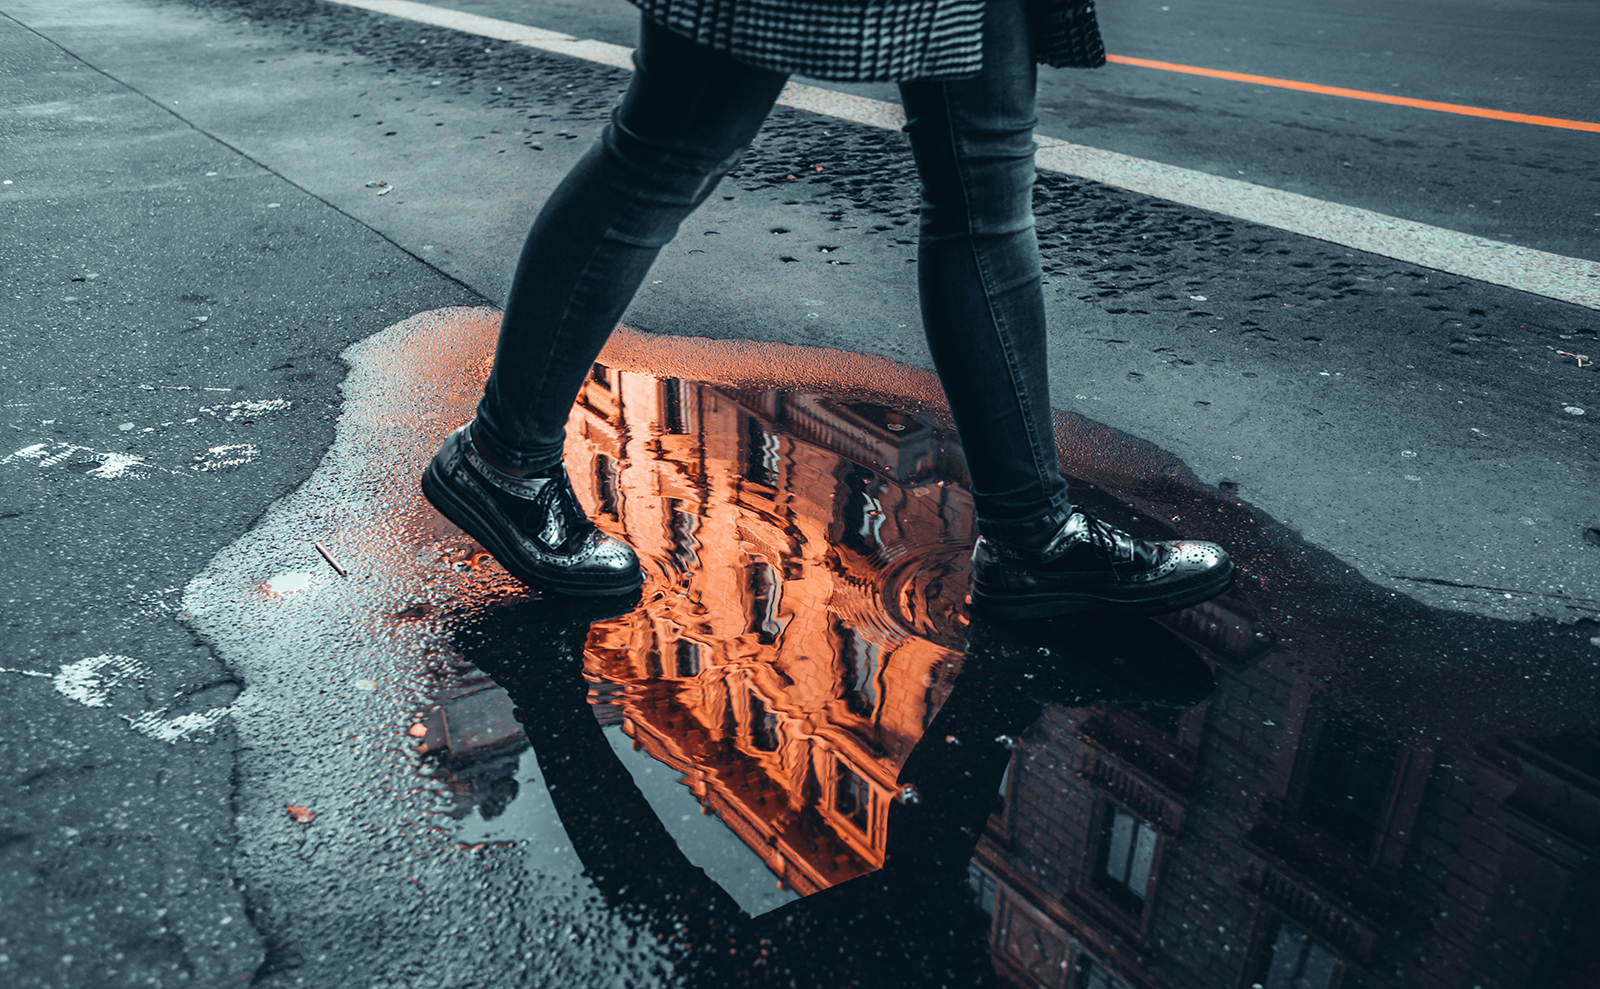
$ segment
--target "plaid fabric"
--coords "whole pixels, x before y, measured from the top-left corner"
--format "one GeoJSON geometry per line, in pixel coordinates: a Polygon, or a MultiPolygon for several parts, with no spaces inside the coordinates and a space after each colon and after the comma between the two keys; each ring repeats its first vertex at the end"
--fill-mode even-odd
{"type": "Polygon", "coordinates": [[[983,0],[631,0],[645,14],[672,31],[755,66],[837,81],[888,81],[969,76],[981,69],[983,0]]]}
{"type": "Polygon", "coordinates": [[[1056,67],[1096,68],[1106,64],[1104,45],[1098,28],[1093,0],[1035,0],[1031,5],[1033,16],[1033,39],[1038,61],[1056,67]]]}
{"type": "MultiPolygon", "coordinates": [[[[975,74],[982,66],[983,0],[631,0],[645,14],[672,31],[755,66],[837,81],[890,81],[958,78],[975,74]]],[[[1092,0],[1030,0],[1038,61],[1057,67],[1099,67],[1105,60],[1092,0]]]]}

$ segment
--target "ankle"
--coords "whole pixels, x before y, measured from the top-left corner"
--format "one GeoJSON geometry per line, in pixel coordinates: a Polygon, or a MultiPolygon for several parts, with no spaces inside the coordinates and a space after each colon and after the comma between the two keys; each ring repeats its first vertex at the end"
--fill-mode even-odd
{"type": "Polygon", "coordinates": [[[1059,538],[1067,522],[1077,509],[1069,506],[1062,514],[1046,517],[1043,525],[1035,525],[1019,530],[1009,530],[1001,535],[988,537],[1013,552],[1036,553],[1044,551],[1059,538]]]}
{"type": "Polygon", "coordinates": [[[475,452],[492,468],[508,477],[519,478],[529,478],[545,476],[551,476],[559,466],[540,470],[515,467],[507,464],[488,449],[479,439],[475,422],[469,431],[469,439],[475,452]]]}

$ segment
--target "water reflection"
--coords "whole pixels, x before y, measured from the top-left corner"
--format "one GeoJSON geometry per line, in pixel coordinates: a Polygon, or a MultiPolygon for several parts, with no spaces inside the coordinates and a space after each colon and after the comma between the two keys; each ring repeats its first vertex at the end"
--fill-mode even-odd
{"type": "Polygon", "coordinates": [[[951,435],[927,420],[868,403],[773,391],[745,391],[597,367],[580,396],[571,430],[570,454],[604,525],[630,541],[659,576],[639,609],[593,628],[585,657],[588,675],[606,685],[604,718],[617,719],[636,746],[681,774],[702,805],[760,855],[781,885],[805,895],[873,870],[884,862],[887,814],[899,769],[949,691],[960,662],[960,596],[965,593],[964,553],[972,541],[970,502],[951,435]]]}
{"type": "MultiPolygon", "coordinates": [[[[1026,735],[1047,707],[1113,700],[1133,707],[1194,704],[1212,692],[1213,675],[1188,646],[1154,623],[1143,622],[1129,635],[1107,635],[1104,629],[1058,623],[1025,634],[979,626],[965,632],[966,648],[953,655],[962,675],[941,690],[944,700],[891,779],[892,792],[868,813],[881,814],[877,866],[754,918],[681,847],[658,791],[642,785],[607,735],[614,708],[595,705],[594,645],[618,620],[589,621],[561,603],[522,599],[479,613],[455,635],[462,656],[504,686],[538,758],[544,786],[590,879],[608,900],[673,948],[677,981],[692,985],[994,985],[989,953],[990,921],[973,897],[974,854],[1026,735]]],[[[765,769],[768,750],[750,746],[732,722],[715,731],[689,720],[653,723],[658,739],[670,744],[690,790],[709,808],[714,793],[724,821],[737,812],[761,822],[787,814],[793,823],[766,838],[750,836],[748,818],[731,826],[742,840],[781,846],[778,856],[756,848],[762,859],[793,869],[816,867],[822,849],[837,848],[841,863],[852,861],[840,829],[872,821],[835,806],[840,790],[825,791],[812,776],[807,807],[765,769]]],[[[650,704],[634,707],[631,685],[619,699],[625,729],[660,709],[650,704]]],[[[667,710],[681,719],[691,712],[682,704],[667,710]]]]}
{"type": "Polygon", "coordinates": [[[522,742],[505,730],[512,703],[573,846],[602,893],[680,951],[677,974],[691,984],[1009,984],[1060,989],[1208,986],[1316,989],[1400,986],[1600,986],[1591,933],[1600,927],[1600,747],[1593,732],[1592,672],[1567,694],[1532,692],[1506,673],[1547,666],[1565,654],[1554,629],[1461,618],[1447,631],[1408,603],[1325,581],[1281,597],[1282,573],[1312,554],[1247,531],[1230,541],[1251,573],[1236,594],[1155,623],[1047,622],[1007,628],[967,623],[963,607],[972,513],[952,435],[933,418],[863,401],[712,385],[597,366],[568,427],[571,476],[603,526],[633,543],[651,571],[643,597],[621,615],[585,616],[558,602],[518,600],[472,615],[456,634],[465,680],[441,699],[428,728],[485,744],[447,745],[461,806],[491,818],[516,791],[510,764],[522,742]],[[737,840],[791,896],[759,895],[690,846],[737,840]],[[628,752],[648,756],[682,786],[663,790],[628,752]],[[687,793],[713,831],[676,827],[687,793]],[[484,691],[479,669],[508,693],[484,691]]]}

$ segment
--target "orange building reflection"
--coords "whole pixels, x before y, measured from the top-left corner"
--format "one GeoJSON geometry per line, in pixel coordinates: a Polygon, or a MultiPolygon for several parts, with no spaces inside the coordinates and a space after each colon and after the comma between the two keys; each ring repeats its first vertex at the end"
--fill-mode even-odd
{"type": "Polygon", "coordinates": [[[601,717],[618,719],[635,746],[678,771],[699,801],[759,854],[783,884],[804,895],[873,870],[884,861],[888,811],[901,765],[948,693],[961,660],[959,604],[967,583],[965,555],[973,541],[971,504],[954,438],[928,421],[876,405],[770,391],[745,391],[596,367],[569,423],[568,462],[579,495],[602,526],[629,540],[656,575],[640,608],[623,618],[593,626],[585,671],[599,684],[601,717]]]}

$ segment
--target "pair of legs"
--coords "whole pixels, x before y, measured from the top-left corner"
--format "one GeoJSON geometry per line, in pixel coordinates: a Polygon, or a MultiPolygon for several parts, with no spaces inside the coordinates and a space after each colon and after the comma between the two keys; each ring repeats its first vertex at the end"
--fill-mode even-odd
{"type": "MultiPolygon", "coordinates": [[[[918,271],[923,327],[965,449],[980,535],[973,557],[973,607],[996,617],[1022,620],[1093,609],[1152,614],[1186,607],[1219,593],[1233,581],[1232,562],[1212,543],[1138,540],[1071,506],[1057,464],[1048,386],[1042,280],[1033,220],[1035,74],[1024,0],[989,0],[985,7],[984,68],[973,79],[901,83],[908,131],[923,187],[918,271]]],[[[637,591],[643,576],[633,550],[600,532],[583,516],[560,467],[569,408],[589,369],[660,251],[746,150],[786,82],[784,74],[743,65],[644,21],[632,84],[602,136],[550,196],[524,245],[502,323],[495,361],[475,423],[448,438],[422,478],[423,491],[438,509],[487,546],[509,571],[540,590],[592,595],[637,591]]]]}
{"type": "MultiPolygon", "coordinates": [[[[1071,511],[1057,461],[1048,391],[1044,305],[1032,210],[1035,73],[1023,0],[993,0],[986,9],[984,70],[975,78],[946,82],[916,81],[901,84],[913,152],[923,182],[918,277],[926,337],[964,444],[981,531],[988,537],[1023,544],[1041,542],[1061,528],[1071,511]]],[[[523,248],[504,316],[493,368],[472,434],[480,450],[501,467],[537,473],[558,465],[570,406],[590,367],[660,251],[743,154],[787,81],[784,74],[743,65],[644,20],[632,83],[604,133],[547,200],[523,248]]]]}

